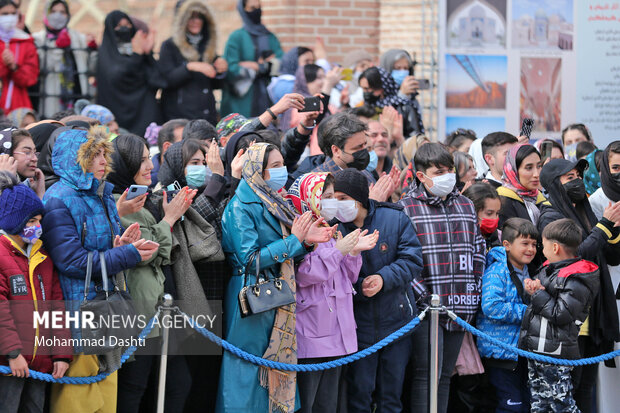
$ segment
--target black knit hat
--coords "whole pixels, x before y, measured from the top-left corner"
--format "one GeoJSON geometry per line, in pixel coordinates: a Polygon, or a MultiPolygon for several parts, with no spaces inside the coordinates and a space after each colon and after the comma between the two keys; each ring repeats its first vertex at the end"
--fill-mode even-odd
{"type": "Polygon", "coordinates": [[[364,208],[368,209],[369,199],[369,186],[367,178],[358,170],[353,168],[346,168],[348,169],[341,170],[333,174],[335,179],[334,188],[334,192],[341,192],[351,197],[360,203],[364,208]]]}

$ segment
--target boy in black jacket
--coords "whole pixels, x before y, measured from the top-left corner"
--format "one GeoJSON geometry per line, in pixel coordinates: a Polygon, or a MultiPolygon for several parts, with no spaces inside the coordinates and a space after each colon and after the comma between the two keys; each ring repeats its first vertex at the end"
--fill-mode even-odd
{"type": "MultiPolygon", "coordinates": [[[[561,219],[546,226],[543,232],[543,253],[548,260],[545,266],[535,279],[525,279],[524,288],[531,296],[531,302],[524,316],[518,345],[523,349],[559,358],[576,359],[580,357],[578,338],[581,329],[586,328],[588,312],[595,294],[599,288],[599,270],[596,264],[579,258],[576,253],[582,239],[580,227],[570,219],[561,219]]],[[[579,412],[572,394],[573,387],[571,379],[572,367],[555,365],[528,360],[529,385],[531,394],[531,412],[579,412]]]]}

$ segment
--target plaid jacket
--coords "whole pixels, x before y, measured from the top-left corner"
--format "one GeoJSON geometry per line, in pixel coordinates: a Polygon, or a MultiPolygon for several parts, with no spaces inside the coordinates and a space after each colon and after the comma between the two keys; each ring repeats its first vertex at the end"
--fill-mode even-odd
{"type": "MultiPolygon", "coordinates": [[[[474,320],[480,306],[481,294],[481,280],[485,264],[485,242],[479,231],[475,210],[471,201],[459,193],[456,187],[444,202],[438,197],[430,195],[423,186],[413,182],[410,190],[399,203],[404,207],[404,211],[411,219],[422,247],[424,267],[419,275],[415,275],[412,284],[418,300],[427,298],[429,294],[439,294],[442,304],[470,323],[474,320]]],[[[457,325],[444,316],[441,322],[443,327],[450,331],[461,330],[457,325]]]]}

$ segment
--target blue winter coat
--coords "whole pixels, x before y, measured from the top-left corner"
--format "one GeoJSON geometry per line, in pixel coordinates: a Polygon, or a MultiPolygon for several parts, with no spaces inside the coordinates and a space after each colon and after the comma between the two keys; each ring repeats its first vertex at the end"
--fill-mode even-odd
{"type": "MultiPolygon", "coordinates": [[[[52,157],[53,168],[60,180],[49,188],[43,199],[46,213],[42,221],[43,232],[42,239],[46,248],[59,272],[59,278],[68,310],[77,310],[83,297],[88,251],[104,251],[109,280],[108,285],[112,288],[111,278],[117,273],[135,266],[142,260],[133,244],[112,249],[115,236],[121,234],[120,220],[112,194],[113,185],[94,179],[93,173],[84,173],[77,161],[78,151],[81,145],[87,142],[87,132],[82,130],[68,130],[60,135],[54,146],[52,157]]],[[[90,284],[88,298],[92,299],[101,288],[101,269],[99,255],[95,254],[93,262],[93,280],[90,284]]],[[[79,330],[72,330],[73,336],[79,338],[79,330]]]]}
{"type": "MultiPolygon", "coordinates": [[[[222,246],[233,269],[233,275],[228,285],[225,298],[225,338],[233,344],[256,356],[262,356],[267,349],[275,317],[275,310],[265,312],[244,318],[240,317],[238,294],[244,285],[243,274],[250,254],[260,248],[260,265],[261,271],[279,272],[279,264],[288,259],[302,257],[307,251],[301,242],[293,235],[283,238],[279,221],[273,216],[245,180],[241,180],[234,196],[225,209],[222,220],[223,239],[222,246]]],[[[221,371],[217,407],[216,412],[269,412],[268,391],[260,385],[258,379],[259,368],[230,354],[225,351],[221,371]]],[[[255,283],[255,277],[250,277],[246,285],[255,283]]],[[[250,274],[255,274],[254,269],[250,269],[250,274]]]]}
{"type": "MultiPolygon", "coordinates": [[[[368,214],[361,229],[367,229],[369,234],[378,229],[379,239],[374,249],[362,253],[363,262],[358,280],[355,284],[354,310],[359,348],[365,348],[379,341],[409,322],[417,313],[411,282],[414,276],[421,272],[423,263],[422,249],[411,221],[404,213],[401,206],[387,203],[380,203],[370,200],[368,214]],[[378,273],[383,279],[383,287],[375,296],[368,298],[362,294],[362,283],[365,277],[378,273]]],[[[356,229],[355,223],[339,224],[339,229],[344,236],[356,229]]]]}
{"type": "MultiPolygon", "coordinates": [[[[511,346],[516,347],[523,317],[527,307],[523,302],[511,278],[507,263],[507,257],[504,247],[495,247],[488,252],[486,267],[482,280],[482,306],[477,318],[477,326],[480,330],[497,339],[502,341],[511,346]]],[[[477,344],[480,357],[517,361],[518,357],[514,353],[506,351],[484,340],[478,340],[477,344]]],[[[526,276],[520,276],[522,282],[526,276]]]]}

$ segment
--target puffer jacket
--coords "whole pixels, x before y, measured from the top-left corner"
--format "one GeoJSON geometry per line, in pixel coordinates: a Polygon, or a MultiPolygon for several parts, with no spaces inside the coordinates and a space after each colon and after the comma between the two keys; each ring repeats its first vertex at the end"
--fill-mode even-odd
{"type": "MultiPolygon", "coordinates": [[[[414,274],[413,287],[418,300],[426,300],[432,294],[439,294],[441,303],[464,319],[469,323],[473,321],[480,307],[480,286],[485,264],[485,252],[486,244],[480,232],[474,207],[471,201],[460,194],[456,188],[444,200],[427,192],[424,185],[415,180],[411,185],[409,192],[398,202],[404,207],[405,214],[409,217],[420,240],[424,262],[424,267],[421,273],[414,274]]],[[[446,316],[440,318],[442,327],[450,331],[461,331],[460,327],[454,323],[446,316]]]]}
{"type": "MultiPolygon", "coordinates": [[[[520,296],[511,278],[507,260],[507,256],[504,247],[495,247],[488,252],[486,268],[482,280],[482,305],[477,317],[477,328],[494,338],[512,346],[517,346],[522,319],[527,307],[520,296]]],[[[492,344],[486,340],[478,340],[477,345],[481,357],[517,361],[518,357],[514,354],[492,344]]],[[[525,276],[519,277],[523,283],[525,276]]]]}
{"type": "MultiPolygon", "coordinates": [[[[116,274],[124,270],[135,267],[142,259],[134,245],[129,245],[113,248],[114,237],[123,231],[112,193],[113,184],[97,181],[91,173],[85,173],[79,163],[89,164],[95,156],[98,149],[108,140],[105,134],[95,135],[83,130],[69,130],[60,134],[53,148],[52,163],[55,173],[60,177],[60,181],[51,186],[45,194],[43,201],[46,213],[42,221],[43,233],[42,239],[58,270],[67,310],[72,311],[78,309],[84,293],[84,282],[89,251],[104,251],[107,270],[111,279],[116,274]]],[[[101,288],[101,269],[99,254],[94,254],[92,279],[89,289],[88,299],[92,299],[101,288]]],[[[79,330],[72,330],[74,337],[80,337],[79,330]]],[[[113,288],[112,280],[108,280],[109,289],[113,288]]]]}
{"type": "Polygon", "coordinates": [[[8,237],[0,235],[0,365],[8,365],[4,355],[16,350],[20,350],[20,354],[24,356],[31,369],[46,373],[53,372],[53,361],[71,361],[71,347],[62,347],[38,346],[37,337],[46,340],[56,338],[60,340],[69,338],[70,334],[68,330],[62,329],[53,330],[42,324],[37,329],[33,328],[33,311],[63,310],[62,305],[62,293],[53,264],[46,251],[42,249],[42,242],[38,240],[29,252],[30,259],[24,255],[23,251],[8,237]]]}
{"type": "Polygon", "coordinates": [[[199,72],[193,72],[187,69],[187,62],[205,62],[211,64],[219,57],[215,53],[217,41],[216,24],[206,5],[199,1],[192,0],[184,3],[180,8],[174,21],[172,31],[172,37],[163,42],[161,48],[159,62],[160,69],[168,84],[162,94],[162,104],[165,120],[178,118],[199,119],[205,119],[214,125],[219,121],[213,90],[221,88],[221,83],[226,73],[219,74],[216,78],[210,78],[199,72]],[[207,17],[203,25],[201,42],[195,47],[188,42],[186,35],[186,30],[188,22],[194,12],[207,17]]]}
{"type": "MultiPolygon", "coordinates": [[[[380,203],[370,200],[367,217],[362,228],[372,234],[375,230],[379,230],[379,238],[376,246],[371,250],[362,252],[362,265],[358,279],[354,284],[354,312],[357,329],[358,344],[360,348],[366,348],[384,338],[406,324],[417,314],[417,310],[411,286],[412,279],[418,277],[422,269],[422,249],[414,228],[400,206],[387,203],[380,203]],[[362,284],[365,278],[378,273],[383,279],[383,288],[373,297],[365,297],[362,292],[362,284]]],[[[339,224],[339,229],[344,236],[358,228],[353,223],[339,224]]]]}
{"type": "Polygon", "coordinates": [[[576,359],[580,358],[578,339],[580,328],[587,317],[594,297],[599,289],[599,269],[597,265],[588,261],[577,258],[546,265],[537,276],[545,290],[537,290],[531,297],[531,302],[524,315],[519,340],[519,348],[559,358],[576,359]]]}

